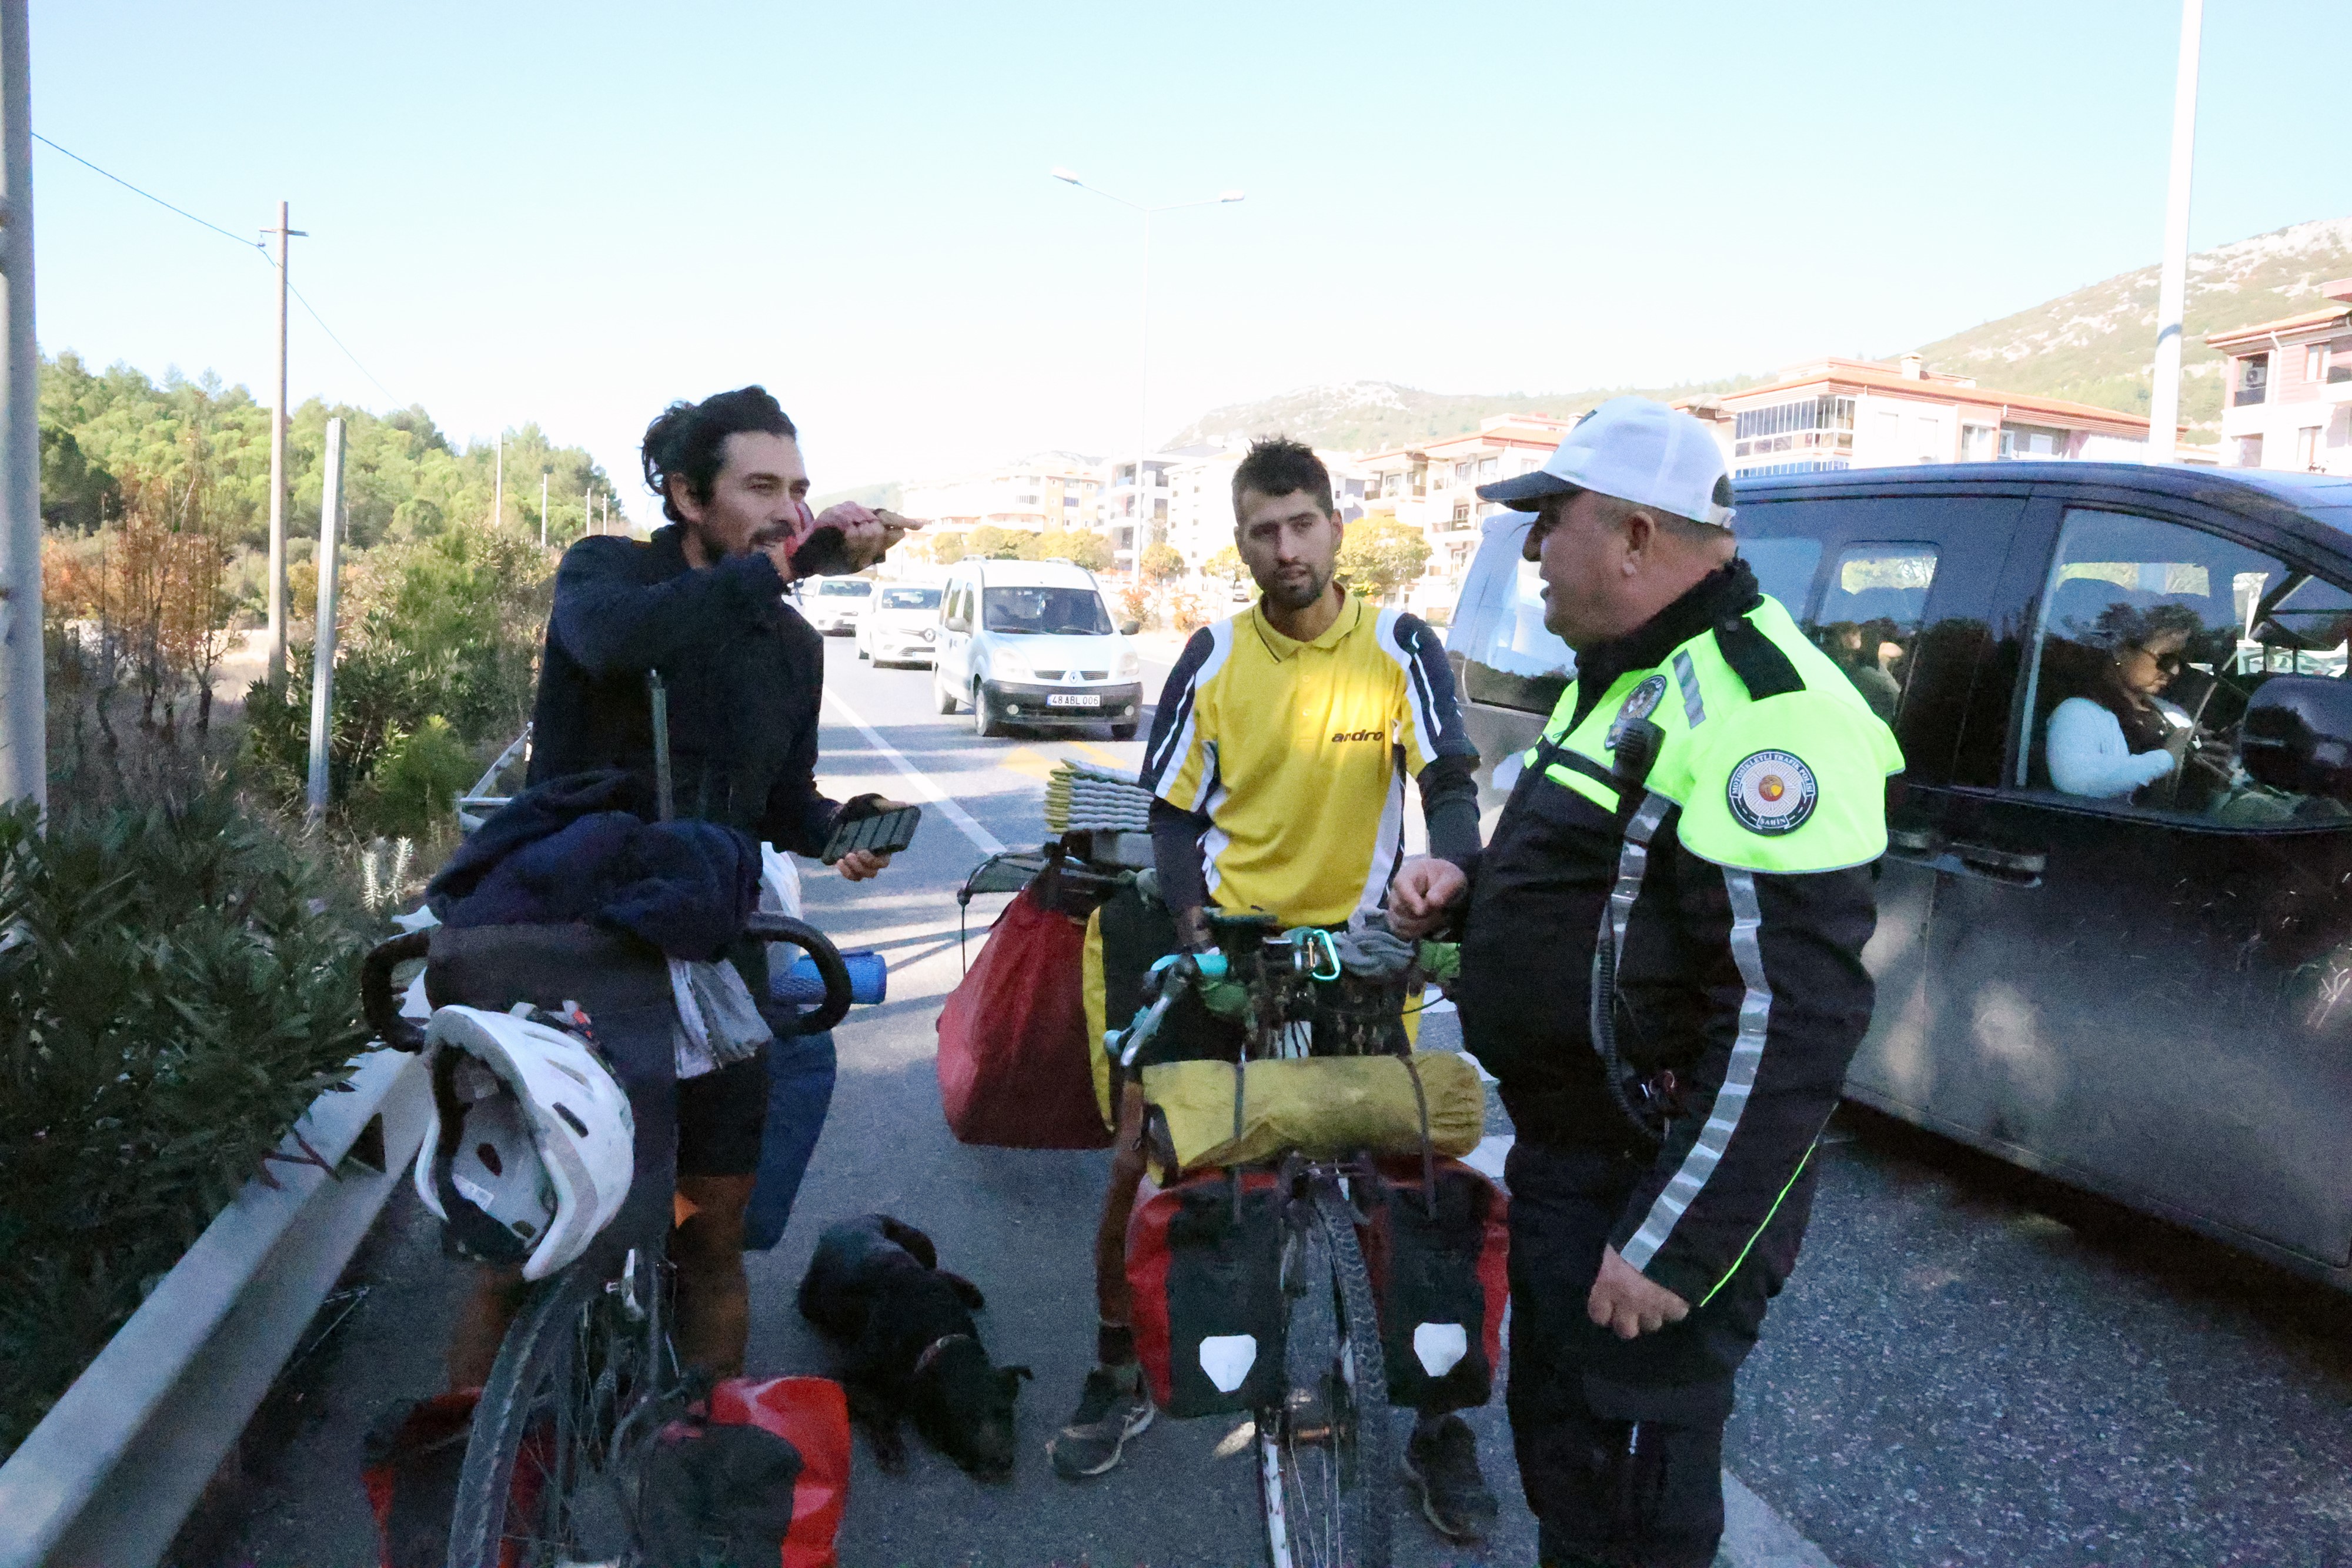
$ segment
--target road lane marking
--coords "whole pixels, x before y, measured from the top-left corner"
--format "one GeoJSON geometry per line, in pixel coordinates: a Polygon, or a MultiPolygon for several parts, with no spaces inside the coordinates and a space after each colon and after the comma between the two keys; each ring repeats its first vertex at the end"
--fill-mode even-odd
{"type": "MultiPolygon", "coordinates": [[[[1069,743],[1074,749],[1095,761],[1115,768],[1125,768],[1130,760],[1108,747],[1083,740],[1074,740],[1069,743]]],[[[1141,743],[1127,743],[1130,745],[1139,745],[1141,743]]]]}
{"type": "Polygon", "coordinates": [[[836,693],[828,689],[824,698],[863,736],[866,742],[894,766],[926,800],[935,803],[952,824],[985,855],[1004,853],[1006,846],[960,806],[950,795],[880,736],[836,693]]]}
{"type": "Polygon", "coordinates": [[[1044,782],[1051,779],[1059,760],[1028,747],[1020,747],[1003,754],[997,765],[1044,782]]]}

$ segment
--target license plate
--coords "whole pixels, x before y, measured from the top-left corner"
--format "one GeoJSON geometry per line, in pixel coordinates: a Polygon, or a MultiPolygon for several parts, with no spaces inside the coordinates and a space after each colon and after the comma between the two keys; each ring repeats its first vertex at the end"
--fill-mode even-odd
{"type": "Polygon", "coordinates": [[[1048,707],[1097,707],[1102,700],[1097,694],[1048,694],[1046,700],[1048,707]]]}

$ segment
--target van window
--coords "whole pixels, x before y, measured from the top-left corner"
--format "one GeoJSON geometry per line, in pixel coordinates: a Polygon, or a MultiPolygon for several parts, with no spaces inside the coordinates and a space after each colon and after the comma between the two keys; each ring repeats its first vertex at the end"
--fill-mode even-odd
{"type": "Polygon", "coordinates": [[[821,597],[865,597],[872,593],[873,584],[869,581],[843,578],[826,578],[820,581],[817,591],[821,597]]]}
{"type": "Polygon", "coordinates": [[[938,608],[940,601],[940,591],[936,588],[923,587],[919,588],[891,588],[883,590],[877,607],[885,610],[929,610],[938,608]]]}
{"type": "Polygon", "coordinates": [[[2273,674],[2344,674],[2352,602],[2345,586],[2222,537],[2168,521],[2117,512],[2077,508],[2067,511],[2042,601],[2011,785],[2079,804],[2253,827],[2344,819],[2347,808],[2331,800],[2294,796],[2254,782],[2239,755],[2239,728],[2252,694],[2273,674]]]}
{"type": "Polygon", "coordinates": [[[1106,635],[1113,629],[1098,593],[1091,588],[1022,586],[986,588],[982,596],[984,631],[1000,633],[1106,635]]]}

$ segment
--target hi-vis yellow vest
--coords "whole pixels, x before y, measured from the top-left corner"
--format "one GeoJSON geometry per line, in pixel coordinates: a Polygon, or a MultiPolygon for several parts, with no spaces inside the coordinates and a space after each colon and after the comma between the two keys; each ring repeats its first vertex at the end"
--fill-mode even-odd
{"type": "Polygon", "coordinates": [[[1728,661],[1713,629],[1678,645],[1660,664],[1619,674],[1578,724],[1576,684],[1565,690],[1538,745],[1523,755],[1523,767],[1545,766],[1547,778],[1614,814],[1622,808],[1612,782],[1618,742],[1628,723],[1645,718],[1663,733],[1644,783],[1648,794],[1680,808],[1678,833],[1682,848],[1716,863],[1762,873],[1815,873],[1869,863],[1885,852],[1885,779],[1904,768],[1896,739],[1843,674],[1807,639],[1780,602],[1767,596],[1745,619],[1794,669],[1802,688],[1757,694],[1728,661]]]}

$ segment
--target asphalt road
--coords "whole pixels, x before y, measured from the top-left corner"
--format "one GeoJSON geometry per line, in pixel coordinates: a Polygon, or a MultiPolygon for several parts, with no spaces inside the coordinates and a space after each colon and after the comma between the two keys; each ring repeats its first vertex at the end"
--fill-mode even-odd
{"type": "MultiPolygon", "coordinates": [[[[2352,1303],[2201,1241],[1851,1110],[1834,1124],[1807,1254],[1746,1375],[1726,1457],[1732,1471],[1826,1555],[1803,1551],[1769,1512],[1742,1498],[1739,1563],[2187,1567],[2352,1565],[2352,1303]]],[[[887,1209],[932,1232],[947,1261],[989,1291],[983,1332],[997,1360],[1029,1364],[1021,1469],[1009,1487],[980,1487],[918,1445],[908,1474],[886,1478],[861,1465],[841,1543],[845,1564],[1245,1564],[1263,1560],[1247,1458],[1216,1457],[1229,1424],[1163,1422],[1138,1441],[1120,1471],[1079,1487],[1051,1478],[1042,1444],[1073,1403],[1093,1343],[1088,1246],[1106,1156],[964,1148],[949,1137],[937,1109],[933,1016],[959,973],[955,887],[982,852],[945,810],[928,809],[920,840],[881,880],[854,888],[811,866],[811,912],[841,942],[889,955],[891,997],[838,1030],[842,1071],[831,1117],[783,1244],[754,1261],[753,1373],[822,1372],[828,1355],[788,1306],[818,1228],[834,1217],[887,1209]]],[[[292,1375],[248,1446],[248,1483],[218,1500],[229,1528],[200,1558],[266,1568],[371,1563],[373,1548],[357,1479],[360,1433],[383,1407],[432,1388],[458,1270],[440,1259],[432,1228],[404,1199],[389,1210],[353,1272],[368,1293],[292,1375]]],[[[1044,776],[1064,754],[1133,765],[1138,747],[1090,736],[978,740],[964,720],[932,714],[928,672],[873,671],[832,641],[824,775],[829,792],[909,794],[910,782],[851,716],[947,794],[978,836],[1021,847],[1039,841],[1044,776]]],[[[1532,1563],[1532,1540],[1498,1407],[1474,1422],[1506,1510],[1497,1541],[1481,1552],[1449,1549],[1409,1518],[1398,1532],[1411,1564],[1532,1563]]],[[[1000,897],[971,907],[974,949],[1000,897]]]]}

